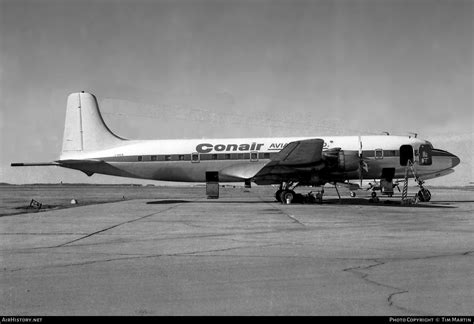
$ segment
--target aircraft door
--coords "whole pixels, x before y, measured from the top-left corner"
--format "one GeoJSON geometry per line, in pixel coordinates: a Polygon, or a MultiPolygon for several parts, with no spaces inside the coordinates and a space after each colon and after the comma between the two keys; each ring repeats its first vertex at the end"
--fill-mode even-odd
{"type": "Polygon", "coordinates": [[[206,190],[207,198],[210,199],[215,199],[219,198],[219,173],[215,171],[209,171],[207,172],[206,173],[206,190]]]}
{"type": "Polygon", "coordinates": [[[423,144],[419,146],[419,164],[422,165],[431,165],[432,163],[432,150],[431,145],[423,144]]]}
{"type": "Polygon", "coordinates": [[[395,173],[395,168],[383,168],[380,182],[381,190],[382,193],[387,195],[390,197],[392,196],[394,192],[393,188],[394,188],[393,184],[393,180],[395,173]]]}
{"type": "Polygon", "coordinates": [[[413,163],[414,159],[414,154],[413,147],[410,145],[402,145],[400,148],[400,164],[401,166],[405,166],[409,163],[407,162],[410,161],[413,163]]]}

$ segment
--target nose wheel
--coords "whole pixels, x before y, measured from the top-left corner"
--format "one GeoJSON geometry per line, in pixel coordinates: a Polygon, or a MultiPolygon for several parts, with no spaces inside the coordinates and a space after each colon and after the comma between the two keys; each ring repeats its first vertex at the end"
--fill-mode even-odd
{"type": "Polygon", "coordinates": [[[422,187],[421,188],[418,192],[417,195],[418,200],[422,202],[429,202],[431,199],[431,194],[429,190],[422,187]]]}
{"type": "Polygon", "coordinates": [[[417,200],[421,202],[429,202],[431,199],[431,195],[430,191],[423,186],[424,181],[416,177],[415,179],[420,189],[417,194],[416,197],[417,200]]]}

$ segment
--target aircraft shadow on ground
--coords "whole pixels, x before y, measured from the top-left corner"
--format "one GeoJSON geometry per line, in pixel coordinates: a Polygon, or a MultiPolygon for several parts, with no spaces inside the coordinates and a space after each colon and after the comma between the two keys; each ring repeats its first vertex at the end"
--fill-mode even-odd
{"type": "Polygon", "coordinates": [[[146,204],[175,204],[180,203],[178,204],[185,203],[190,203],[194,201],[182,200],[168,200],[164,199],[166,200],[162,200],[152,201],[146,202],[146,204]]]}
{"type": "Polygon", "coordinates": [[[159,200],[146,202],[146,204],[176,204],[187,203],[206,204],[215,203],[236,204],[253,204],[270,203],[270,201],[240,201],[242,200],[236,201],[227,201],[229,200],[224,201],[219,199],[199,200],[172,200],[162,199],[164,200],[159,200]]]}
{"type": "MultiPolygon", "coordinates": [[[[339,205],[362,206],[385,207],[422,208],[457,208],[457,206],[447,205],[448,204],[454,204],[462,202],[474,202],[474,201],[440,201],[428,202],[413,204],[403,204],[398,200],[381,200],[378,202],[372,202],[368,199],[362,199],[352,198],[346,199],[342,198],[341,200],[329,198],[324,200],[322,204],[315,203],[311,204],[295,203],[291,205],[313,205],[316,207],[319,205],[339,205]]],[[[228,200],[224,201],[220,199],[198,200],[186,200],[165,199],[146,202],[146,204],[180,204],[184,203],[207,204],[219,203],[230,204],[254,204],[269,203],[279,205],[282,204],[274,200],[246,201],[230,201],[228,200]]]]}
{"type": "Polygon", "coordinates": [[[377,202],[373,202],[368,199],[362,199],[352,198],[346,199],[342,198],[340,202],[338,199],[326,199],[323,201],[323,205],[348,205],[363,206],[386,207],[392,207],[415,208],[457,208],[457,206],[446,205],[449,204],[454,204],[458,201],[449,201],[437,202],[437,201],[406,204],[403,203],[399,200],[385,200],[381,199],[377,202]]]}

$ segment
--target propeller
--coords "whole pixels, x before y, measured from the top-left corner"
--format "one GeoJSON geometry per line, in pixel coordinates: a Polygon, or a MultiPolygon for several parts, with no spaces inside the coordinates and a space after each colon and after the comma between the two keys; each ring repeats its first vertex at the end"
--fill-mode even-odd
{"type": "Polygon", "coordinates": [[[363,157],[362,144],[361,136],[359,136],[359,170],[358,168],[360,183],[360,187],[362,187],[363,177],[362,170],[364,170],[366,172],[368,172],[368,166],[363,157]]]}

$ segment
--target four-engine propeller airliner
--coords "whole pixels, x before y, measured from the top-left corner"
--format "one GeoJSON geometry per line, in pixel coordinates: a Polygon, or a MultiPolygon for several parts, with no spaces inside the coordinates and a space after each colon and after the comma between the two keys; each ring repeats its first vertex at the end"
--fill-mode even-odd
{"type": "Polygon", "coordinates": [[[12,166],[37,166],[52,165],[79,170],[90,176],[96,173],[116,176],[167,181],[204,182],[211,177],[221,182],[253,182],[259,185],[281,185],[275,196],[278,201],[290,202],[294,198],[296,186],[322,186],[328,183],[349,183],[353,180],[378,179],[387,192],[396,185],[394,179],[407,178],[407,170],[411,169],[410,177],[414,177],[420,187],[418,195],[421,200],[429,201],[430,192],[422,186],[424,180],[449,174],[460,161],[458,157],[446,151],[434,148],[430,142],[411,136],[380,135],[376,136],[324,136],[285,138],[188,139],[184,140],[128,140],[115,135],[106,125],[101,115],[95,95],[81,91],[68,96],[62,151],[58,161],[42,163],[12,163],[12,166]]]}

